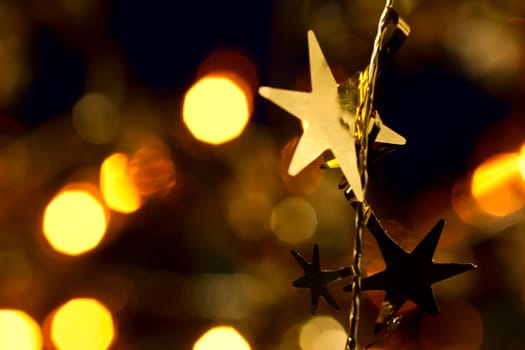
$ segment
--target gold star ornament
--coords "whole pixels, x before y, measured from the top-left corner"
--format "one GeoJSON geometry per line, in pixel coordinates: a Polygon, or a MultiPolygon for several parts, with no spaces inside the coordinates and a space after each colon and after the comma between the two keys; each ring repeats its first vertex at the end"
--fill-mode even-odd
{"type": "MultiPolygon", "coordinates": [[[[268,87],[259,87],[259,94],[306,123],[303,133],[291,161],[288,171],[290,175],[295,176],[318,157],[326,150],[331,150],[341,169],[359,201],[364,201],[364,192],[357,161],[355,117],[360,101],[360,89],[363,84],[359,84],[359,73],[340,85],[336,81],[322,52],[314,33],[310,29],[308,37],[309,58],[312,92],[295,91],[268,87]]],[[[378,113],[374,113],[372,121],[380,129],[374,141],[395,144],[405,144],[405,139],[384,125],[380,119],[378,113]]],[[[369,132],[372,128],[372,124],[365,129],[369,132]]]]}

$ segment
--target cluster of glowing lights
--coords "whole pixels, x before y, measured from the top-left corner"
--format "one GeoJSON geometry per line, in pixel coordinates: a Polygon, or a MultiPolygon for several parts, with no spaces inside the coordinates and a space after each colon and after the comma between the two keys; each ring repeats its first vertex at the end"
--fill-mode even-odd
{"type": "Polygon", "coordinates": [[[121,153],[114,153],[105,159],[100,170],[100,188],[105,201],[109,208],[122,213],[131,213],[139,209],[142,204],[142,199],[135,184],[130,176],[128,155],[121,153]]]}
{"type": "Polygon", "coordinates": [[[71,189],[62,191],[52,199],[45,209],[43,223],[43,232],[45,237],[51,246],[58,252],[69,255],[77,255],[85,253],[97,247],[103,238],[107,228],[107,219],[105,209],[103,205],[90,191],[82,189],[71,189]]]}
{"type": "Polygon", "coordinates": [[[39,325],[28,315],[22,311],[16,310],[2,309],[4,310],[0,310],[0,349],[33,350],[42,350],[42,335],[39,325]]]}
{"type": "Polygon", "coordinates": [[[52,316],[51,323],[51,340],[58,350],[107,350],[115,339],[115,330],[113,318],[107,308],[95,299],[79,298],[70,301],[61,306],[52,316]]]}
{"type": "Polygon", "coordinates": [[[250,114],[248,97],[240,86],[228,77],[210,75],[204,77],[195,83],[187,92],[184,99],[182,116],[184,123],[195,138],[201,141],[215,145],[221,144],[237,138],[242,133],[248,122],[250,114]]]}
{"type": "Polygon", "coordinates": [[[219,326],[211,329],[199,338],[194,345],[193,350],[215,350],[219,349],[240,350],[251,350],[251,347],[244,337],[234,328],[230,326],[219,326]]]}

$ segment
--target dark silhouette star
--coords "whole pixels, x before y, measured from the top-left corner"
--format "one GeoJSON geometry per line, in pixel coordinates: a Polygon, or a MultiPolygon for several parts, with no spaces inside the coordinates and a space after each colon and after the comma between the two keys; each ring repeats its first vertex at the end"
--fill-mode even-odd
{"type": "Polygon", "coordinates": [[[304,288],[309,288],[311,291],[311,311],[312,315],[316,314],[318,303],[321,296],[333,307],[338,310],[340,310],[340,308],[335,300],[329,292],[326,287],[327,284],[341,278],[350,276],[350,268],[342,268],[338,270],[320,270],[319,253],[319,249],[317,244],[315,244],[313,249],[312,262],[309,262],[305,259],[297,252],[291,249],[291,253],[303,269],[306,274],[293,282],[293,287],[304,288]]]}
{"type": "MultiPolygon", "coordinates": [[[[387,233],[373,213],[366,224],[377,242],[386,265],[386,269],[362,280],[362,290],[384,290],[386,293],[382,308],[376,322],[376,332],[382,329],[384,325],[389,319],[407,300],[411,300],[423,310],[435,316],[440,311],[432,288],[432,284],[475,268],[476,265],[468,263],[433,263],[433,256],[445,224],[445,220],[440,220],[423,239],[412,252],[408,252],[399,246],[387,233]]],[[[343,290],[351,291],[351,285],[346,285],[343,290]]]]}

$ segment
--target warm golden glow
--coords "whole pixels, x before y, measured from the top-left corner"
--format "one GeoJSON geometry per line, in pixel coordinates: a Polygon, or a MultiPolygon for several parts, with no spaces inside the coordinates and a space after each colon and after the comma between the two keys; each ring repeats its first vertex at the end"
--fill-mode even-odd
{"type": "Polygon", "coordinates": [[[5,309],[0,311],[0,349],[33,350],[42,350],[42,337],[40,328],[36,322],[32,318],[22,311],[5,309]]]}
{"type": "Polygon", "coordinates": [[[300,197],[289,197],[284,199],[273,208],[271,216],[271,227],[273,231],[280,240],[287,243],[297,243],[308,239],[313,235],[317,227],[317,216],[315,208],[307,201],[300,197]]]}
{"type": "Polygon", "coordinates": [[[431,350],[442,350],[446,349],[463,350],[477,350],[481,349],[484,338],[484,323],[480,313],[475,307],[465,301],[457,299],[451,299],[443,298],[446,300],[440,300],[440,313],[435,316],[429,314],[423,313],[419,323],[419,344],[418,349],[431,350]]]}
{"type": "Polygon", "coordinates": [[[74,299],[61,306],[52,317],[51,326],[51,339],[58,350],[104,350],[108,349],[114,339],[115,335],[114,325],[112,316],[105,306],[96,300],[92,299],[80,299],[74,299]]]}
{"type": "Polygon", "coordinates": [[[342,325],[338,321],[331,317],[327,316],[317,316],[308,320],[301,328],[299,336],[299,344],[302,350],[335,350],[344,348],[346,341],[346,333],[342,325]]]}
{"type": "Polygon", "coordinates": [[[133,154],[129,162],[129,168],[130,176],[137,190],[141,195],[147,197],[167,194],[175,185],[176,181],[175,167],[171,158],[169,148],[159,139],[155,137],[150,137],[143,142],[141,147],[133,154]]]}
{"type": "Polygon", "coordinates": [[[219,326],[214,328],[213,328],[200,337],[194,345],[193,350],[216,350],[220,349],[237,350],[250,350],[251,348],[249,344],[237,330],[229,326],[219,326]]]}
{"type": "Polygon", "coordinates": [[[270,231],[270,220],[272,208],[272,204],[269,198],[265,195],[257,193],[242,193],[237,196],[229,205],[227,214],[228,222],[233,231],[237,236],[242,239],[255,241],[264,238],[270,231]]]}
{"type": "Polygon", "coordinates": [[[483,211],[489,214],[500,217],[508,215],[514,212],[524,205],[524,200],[515,187],[515,180],[519,179],[520,163],[520,156],[516,153],[509,153],[496,156],[482,163],[475,171],[472,178],[471,187],[471,194],[483,211]]]}
{"type": "Polygon", "coordinates": [[[140,208],[142,201],[141,197],[130,175],[129,169],[128,156],[122,153],[114,153],[103,161],[100,171],[100,189],[108,207],[118,212],[125,213],[130,213],[135,211],[140,208]]]}
{"type": "Polygon", "coordinates": [[[519,164],[519,168],[522,179],[522,182],[525,182],[525,144],[523,144],[523,145],[520,152],[519,164]]]}
{"type": "Polygon", "coordinates": [[[116,136],[119,130],[120,122],[117,108],[114,102],[108,96],[97,93],[90,93],[82,97],[75,105],[73,111],[73,124],[78,134],[86,141],[97,144],[103,144],[112,141],[116,136]]]}
{"type": "Polygon", "coordinates": [[[97,198],[87,191],[74,189],[75,190],[65,190],[54,197],[45,209],[43,224],[43,231],[46,238],[52,247],[59,252],[70,255],[79,255],[95,248],[101,241],[105,233],[107,226],[107,222],[104,208],[97,198]]]}
{"type": "Polygon", "coordinates": [[[240,87],[228,78],[216,76],[208,76],[200,80],[189,89],[185,97],[183,107],[183,118],[184,122],[194,137],[201,141],[212,144],[221,144],[236,138],[242,133],[249,119],[249,113],[248,98],[240,87]]]}

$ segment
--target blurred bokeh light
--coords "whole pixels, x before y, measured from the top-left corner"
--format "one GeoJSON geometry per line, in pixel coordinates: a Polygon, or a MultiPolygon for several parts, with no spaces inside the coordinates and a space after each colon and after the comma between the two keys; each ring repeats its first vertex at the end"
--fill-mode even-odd
{"type": "Polygon", "coordinates": [[[128,155],[121,153],[114,153],[105,159],[100,170],[100,189],[106,203],[109,208],[122,213],[130,213],[139,209],[142,203],[142,199],[134,182],[130,175],[128,155]]]}
{"type": "Polygon", "coordinates": [[[299,343],[302,350],[339,350],[344,348],[346,343],[347,334],[343,326],[335,319],[329,316],[317,316],[312,318],[302,325],[299,336],[299,343]]]}
{"type": "Polygon", "coordinates": [[[255,241],[265,237],[270,233],[270,221],[272,209],[272,205],[270,199],[266,195],[258,193],[239,194],[235,199],[233,199],[228,208],[228,222],[233,231],[239,238],[251,241],[255,241]]]}
{"type": "Polygon", "coordinates": [[[284,242],[292,244],[298,243],[306,240],[312,237],[317,227],[317,216],[315,208],[305,199],[300,197],[287,197],[275,205],[272,211],[271,218],[271,227],[278,239],[284,242]]]}
{"type": "Polygon", "coordinates": [[[520,172],[524,185],[525,183],[525,143],[524,143],[520,150],[519,167],[520,172]]]}
{"type": "Polygon", "coordinates": [[[221,76],[229,79],[243,91],[247,101],[250,115],[253,110],[254,91],[258,88],[258,78],[257,71],[252,61],[244,54],[237,50],[231,50],[221,49],[213,52],[202,61],[197,69],[196,76],[200,78],[208,76],[221,76]]]}
{"type": "Polygon", "coordinates": [[[519,190],[520,184],[523,180],[520,174],[520,157],[518,153],[509,153],[495,156],[486,161],[476,168],[472,178],[471,189],[472,196],[475,198],[482,210],[491,215],[502,217],[511,214],[521,208],[525,203],[525,196],[519,190]]]}
{"type": "Polygon", "coordinates": [[[249,343],[244,338],[236,329],[230,326],[218,326],[211,329],[201,336],[194,345],[193,350],[216,350],[220,349],[239,350],[251,350],[249,343]]]}
{"type": "Polygon", "coordinates": [[[25,350],[42,350],[42,335],[39,325],[28,315],[24,312],[18,310],[2,309],[0,311],[0,349],[25,350]]]}
{"type": "Polygon", "coordinates": [[[196,82],[188,91],[185,96],[182,113],[184,122],[195,138],[201,141],[215,145],[221,144],[237,138],[243,131],[247,124],[250,116],[248,98],[242,88],[226,77],[216,76],[207,76],[196,82]]]}
{"type": "Polygon", "coordinates": [[[73,124],[78,134],[86,141],[96,144],[104,144],[113,141],[116,137],[120,127],[120,120],[115,103],[106,95],[99,93],[90,93],[83,96],[76,104],[73,109],[73,124]]]}
{"type": "MultiPolygon", "coordinates": [[[[302,271],[290,255],[290,247],[310,258],[312,243],[319,243],[322,269],[350,265],[356,214],[337,185],[341,178],[340,169],[320,170],[321,156],[294,178],[286,173],[302,129],[296,118],[255,94],[260,84],[309,92],[311,88],[306,30],[313,29],[336,81],[342,82],[369,62],[383,0],[198,1],[0,0],[0,299],[4,308],[22,310],[42,324],[45,350],[77,349],[66,342],[78,340],[86,349],[99,350],[89,342],[106,333],[108,340],[99,342],[101,348],[132,350],[211,348],[232,350],[237,343],[260,350],[343,350],[349,298],[340,288],[347,280],[329,288],[344,310],[337,314],[321,301],[321,307],[335,317],[309,317],[308,291],[294,290],[291,283],[302,271]],[[88,296],[103,303],[112,326],[102,326],[73,310],[71,320],[58,322],[70,307],[60,307],[73,296],[88,296]],[[215,331],[195,342],[215,325],[228,325],[225,340],[213,340],[215,331]],[[51,323],[71,326],[52,339],[51,323]]],[[[391,236],[410,251],[440,217],[448,221],[435,254],[435,261],[475,262],[480,268],[433,287],[443,313],[429,318],[413,303],[404,304],[402,325],[374,347],[392,350],[460,350],[525,349],[524,263],[525,241],[525,6],[524,0],[395,0],[393,6],[412,29],[401,49],[380,71],[373,103],[387,125],[407,137],[407,145],[376,162],[366,198],[391,236]]],[[[366,292],[362,295],[359,348],[376,338],[371,332],[384,292],[366,292]]],[[[384,269],[384,261],[373,237],[364,233],[362,274],[369,275],[384,269]]],[[[18,320],[0,326],[0,349],[19,349],[3,342],[30,340],[10,329],[18,320]]]]}
{"type": "Polygon", "coordinates": [[[154,137],[147,137],[141,144],[137,151],[133,153],[129,162],[129,174],[138,192],[143,196],[147,197],[167,194],[176,184],[176,179],[175,166],[172,160],[168,146],[158,138],[154,137]]]}
{"type": "Polygon", "coordinates": [[[74,189],[67,189],[59,193],[50,201],[45,210],[43,221],[43,232],[47,240],[55,250],[61,253],[69,255],[77,255],[85,253],[97,247],[103,238],[107,228],[108,221],[103,204],[88,190],[74,189]]]}
{"type": "Polygon", "coordinates": [[[51,339],[58,350],[104,350],[108,349],[114,340],[116,333],[113,317],[106,307],[98,301],[94,299],[82,298],[77,298],[69,301],[58,308],[52,317],[51,326],[51,339]]]}

